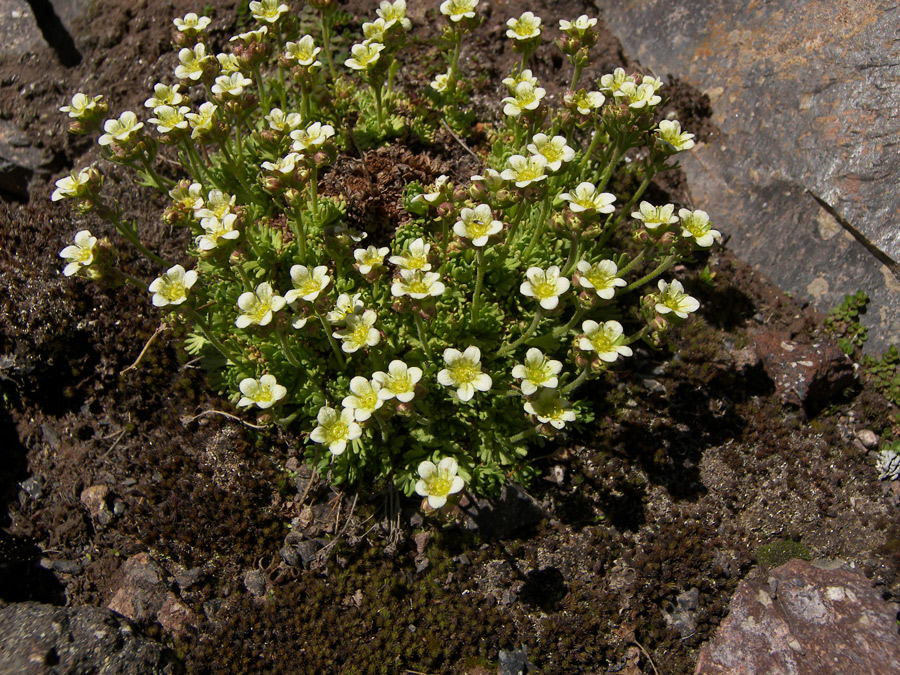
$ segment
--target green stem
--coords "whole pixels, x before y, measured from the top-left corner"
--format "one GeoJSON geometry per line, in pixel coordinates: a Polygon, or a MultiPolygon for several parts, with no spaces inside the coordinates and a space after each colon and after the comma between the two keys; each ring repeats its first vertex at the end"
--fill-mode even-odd
{"type": "Polygon", "coordinates": [[[241,361],[240,357],[236,357],[232,351],[228,348],[214,335],[206,321],[193,309],[188,309],[187,313],[195,323],[205,338],[228,360],[237,366],[241,361]]]}
{"type": "Polygon", "coordinates": [[[279,55],[277,59],[278,78],[280,89],[280,95],[281,109],[284,111],[287,107],[287,94],[285,80],[284,69],[282,65],[280,56],[284,53],[284,43],[280,24],[277,24],[277,42],[279,51],[279,55]]]}
{"type": "Polygon", "coordinates": [[[568,322],[564,326],[558,327],[551,332],[551,337],[555,338],[565,334],[574,327],[584,314],[584,308],[579,307],[568,322]]]}
{"type": "Polygon", "coordinates": [[[138,250],[150,260],[164,266],[168,269],[172,264],[151,251],[141,242],[135,229],[128,223],[122,221],[118,213],[108,209],[104,209],[98,214],[105,219],[113,223],[118,233],[122,236],[138,250]]]}
{"type": "Polygon", "coordinates": [[[175,185],[174,181],[165,179],[158,175],[158,174],[153,167],[150,158],[142,153],[141,156],[141,161],[149,178],[154,182],[158,190],[162,192],[166,192],[175,185]]]}
{"type": "Polygon", "coordinates": [[[132,276],[120,270],[115,270],[117,274],[121,277],[127,282],[146,292],[148,291],[148,284],[142,280],[132,276]]]}
{"type": "Polygon", "coordinates": [[[509,440],[510,443],[515,444],[520,442],[532,436],[538,435],[537,432],[532,428],[531,428],[513,436],[509,440]]]}
{"type": "Polygon", "coordinates": [[[620,224],[630,214],[632,209],[637,201],[644,193],[655,175],[648,167],[647,172],[642,182],[629,201],[623,208],[620,214],[617,218],[612,227],[613,230],[617,229],[620,224]]]}
{"type": "Polygon", "coordinates": [[[568,276],[576,262],[576,258],[578,257],[578,252],[580,248],[581,233],[579,232],[573,232],[570,242],[569,254],[560,274],[560,276],[568,276]]]}
{"type": "Polygon", "coordinates": [[[503,346],[498,350],[497,355],[502,356],[514,350],[528,339],[529,339],[534,332],[542,317],[542,307],[537,307],[533,320],[526,330],[518,339],[513,342],[503,346]]]}
{"type": "Polygon", "coordinates": [[[649,251],[649,247],[644,249],[640,252],[624,267],[618,270],[617,274],[621,277],[625,275],[641,262],[649,251]]]}
{"type": "Polygon", "coordinates": [[[317,176],[317,168],[314,164],[310,170],[309,178],[310,194],[310,208],[313,220],[313,224],[317,226],[319,222],[318,215],[318,199],[317,176]]]}
{"type": "Polygon", "coordinates": [[[322,325],[329,343],[336,357],[340,367],[343,370],[346,366],[346,361],[331,332],[329,325],[317,309],[313,308],[313,312],[320,321],[322,325]]]}
{"type": "Polygon", "coordinates": [[[573,391],[582,384],[584,383],[591,373],[591,367],[589,363],[582,371],[575,380],[560,389],[560,395],[563,396],[573,391]]]}
{"type": "Polygon", "coordinates": [[[301,257],[305,260],[306,256],[306,235],[302,212],[299,203],[295,203],[293,210],[293,215],[292,230],[298,245],[301,257]]]}
{"type": "Polygon", "coordinates": [[[424,352],[429,361],[434,361],[433,355],[427,341],[424,336],[424,327],[421,316],[418,314],[417,310],[413,309],[413,316],[417,330],[418,336],[424,352]]]}
{"type": "Polygon", "coordinates": [[[575,91],[575,88],[580,78],[584,66],[575,62],[573,76],[569,86],[569,90],[575,91]]]}
{"type": "Polygon", "coordinates": [[[643,338],[652,330],[652,326],[649,324],[647,324],[639,331],[629,338],[624,342],[625,345],[629,345],[643,338]]]}
{"type": "Polygon", "coordinates": [[[631,284],[622,289],[621,294],[627,293],[639,287],[658,276],[674,265],[678,257],[675,253],[666,258],[652,271],[631,284]]]}
{"type": "Polygon", "coordinates": [[[271,109],[267,90],[264,83],[259,66],[258,64],[253,66],[252,70],[255,81],[256,81],[260,99],[260,105],[266,115],[268,115],[271,109]]]}
{"type": "Polygon", "coordinates": [[[332,80],[336,80],[336,71],[333,63],[331,43],[331,15],[323,11],[321,15],[321,22],[323,47],[329,72],[332,80]]]}
{"type": "Polygon", "coordinates": [[[448,85],[447,89],[449,93],[454,94],[458,78],[458,64],[460,56],[462,41],[462,37],[463,33],[462,29],[457,29],[454,34],[455,40],[454,49],[452,54],[448,79],[448,85]]]}
{"type": "Polygon", "coordinates": [[[283,352],[288,361],[294,368],[301,369],[304,367],[302,365],[297,359],[288,343],[282,327],[280,325],[276,330],[277,335],[283,352]]]}
{"type": "Polygon", "coordinates": [[[245,291],[250,291],[254,288],[248,276],[241,263],[236,263],[233,267],[237,269],[240,278],[245,291]]]}
{"type": "Polygon", "coordinates": [[[522,262],[527,262],[530,258],[532,252],[539,242],[543,235],[546,228],[546,213],[551,197],[549,192],[542,204],[536,231],[534,233],[531,241],[527,247],[521,258],[522,262]]]}
{"type": "Polygon", "coordinates": [[[376,107],[376,118],[379,131],[384,131],[384,119],[382,98],[381,83],[376,85],[373,81],[370,85],[375,99],[376,107]]]}
{"type": "Polygon", "coordinates": [[[591,158],[595,149],[599,142],[601,137],[600,128],[599,130],[595,125],[593,137],[588,149],[578,166],[578,173],[582,174],[591,158]]]}
{"type": "Polygon", "coordinates": [[[476,322],[478,315],[480,302],[483,283],[485,266],[484,259],[484,250],[479,246],[476,250],[476,257],[477,271],[476,284],[473,295],[472,306],[472,322],[476,322]]]}

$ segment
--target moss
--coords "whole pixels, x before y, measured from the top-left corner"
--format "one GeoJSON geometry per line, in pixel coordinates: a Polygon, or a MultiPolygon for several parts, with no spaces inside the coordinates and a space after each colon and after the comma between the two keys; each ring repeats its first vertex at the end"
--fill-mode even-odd
{"type": "Polygon", "coordinates": [[[756,551],[756,558],[759,564],[767,568],[772,568],[777,567],[787,562],[792,559],[798,558],[804,560],[811,560],[811,554],[808,548],[798,541],[787,539],[779,539],[759,547],[756,551]]]}

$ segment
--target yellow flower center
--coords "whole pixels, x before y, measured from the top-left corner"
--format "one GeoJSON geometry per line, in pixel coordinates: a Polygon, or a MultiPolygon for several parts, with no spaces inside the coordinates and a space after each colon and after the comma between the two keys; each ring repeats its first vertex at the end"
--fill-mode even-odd
{"type": "Polygon", "coordinates": [[[526,365],[525,370],[526,374],[525,379],[537,385],[546,381],[549,376],[548,369],[543,361],[541,364],[526,365]]]}
{"type": "Polygon", "coordinates": [[[557,294],[557,284],[553,281],[544,279],[545,280],[533,285],[534,292],[538,299],[544,299],[556,296],[557,294]]]}
{"type": "Polygon", "coordinates": [[[471,239],[476,239],[487,235],[489,231],[489,224],[483,221],[474,218],[468,225],[467,228],[471,239]]]}
{"type": "Polygon", "coordinates": [[[271,304],[267,301],[259,301],[250,313],[252,319],[256,324],[262,321],[271,309],[271,304]]]}
{"type": "Polygon", "coordinates": [[[348,426],[338,418],[326,431],[330,442],[341,440],[345,439],[349,431],[348,426]]]}
{"type": "Polygon", "coordinates": [[[606,353],[616,351],[613,341],[607,332],[602,328],[590,338],[591,344],[593,345],[595,350],[599,353],[606,353]]]}
{"type": "Polygon", "coordinates": [[[448,496],[452,487],[452,479],[442,475],[437,475],[428,482],[427,489],[429,496],[444,497],[448,496]]]}
{"type": "Polygon", "coordinates": [[[408,374],[405,374],[401,376],[392,378],[388,384],[388,388],[392,393],[397,394],[403,393],[409,391],[411,388],[411,380],[408,374]]]}
{"type": "Polygon", "coordinates": [[[612,280],[611,276],[595,268],[593,269],[585,276],[596,290],[602,290],[609,287],[612,280]]]}
{"type": "Polygon", "coordinates": [[[409,294],[421,294],[428,295],[430,286],[420,279],[416,279],[409,283],[407,287],[409,294]]]}
{"type": "Polygon", "coordinates": [[[467,363],[463,363],[454,366],[451,368],[454,380],[459,384],[469,383],[475,380],[480,373],[480,368],[476,368],[471,364],[467,363]]]}
{"type": "Polygon", "coordinates": [[[368,390],[370,391],[358,399],[363,409],[375,411],[378,400],[377,394],[372,389],[368,390]]]}

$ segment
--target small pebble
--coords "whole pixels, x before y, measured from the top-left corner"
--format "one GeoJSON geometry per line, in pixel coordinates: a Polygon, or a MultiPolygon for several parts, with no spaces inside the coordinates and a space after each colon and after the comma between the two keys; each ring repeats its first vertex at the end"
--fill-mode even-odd
{"type": "Polygon", "coordinates": [[[857,437],[866,449],[873,449],[877,447],[879,440],[878,436],[872,430],[864,429],[857,432],[857,437]]]}

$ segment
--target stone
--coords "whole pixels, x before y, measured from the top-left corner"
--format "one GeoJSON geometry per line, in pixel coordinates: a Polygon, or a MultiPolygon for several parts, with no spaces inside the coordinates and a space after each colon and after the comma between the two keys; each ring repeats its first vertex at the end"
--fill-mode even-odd
{"type": "Polygon", "coordinates": [[[900,8],[887,0],[852,0],[839,6],[820,0],[788,0],[772,3],[743,0],[600,0],[598,4],[610,29],[619,37],[625,50],[658,76],[674,76],[709,96],[713,123],[720,132],[680,157],[696,207],[708,211],[715,226],[728,237],[728,246],[786,291],[824,312],[838,305],[845,295],[864,289],[872,299],[863,323],[871,329],[867,351],[879,353],[900,340],[900,230],[897,226],[900,208],[895,196],[900,157],[890,141],[900,133],[900,119],[893,113],[900,105],[900,66],[892,53],[900,8]]]}
{"type": "Polygon", "coordinates": [[[0,609],[0,672],[21,675],[46,675],[68,673],[94,673],[98,675],[175,675],[183,672],[183,668],[172,651],[161,644],[140,634],[128,620],[109,610],[92,607],[65,608],[33,602],[7,604],[0,609]]]}
{"type": "Polygon", "coordinates": [[[95,485],[87,488],[82,491],[80,497],[80,501],[88,510],[92,518],[98,517],[101,511],[107,510],[107,498],[109,494],[109,488],[104,485],[95,485]]]}
{"type": "Polygon", "coordinates": [[[12,121],[0,120],[0,194],[11,196],[17,199],[28,199],[28,184],[33,176],[49,176],[52,158],[45,150],[34,147],[31,141],[12,121]]]}
{"type": "Polygon", "coordinates": [[[0,0],[0,58],[15,60],[45,46],[44,40],[34,15],[29,4],[24,0],[0,0]]]}
{"type": "Polygon", "coordinates": [[[196,626],[197,622],[194,613],[168,588],[163,570],[150,557],[147,553],[139,553],[127,559],[121,568],[121,580],[107,607],[137,623],[150,623],[156,621],[170,632],[175,634],[185,632],[189,626],[196,626]]]}
{"type": "Polygon", "coordinates": [[[851,361],[833,342],[821,340],[808,344],[794,342],[789,333],[771,330],[758,332],[752,335],[752,343],[766,372],[773,382],[777,393],[785,404],[803,408],[809,417],[820,411],[834,395],[854,382],[855,376],[851,361]]]}
{"type": "Polygon", "coordinates": [[[875,449],[879,443],[879,437],[875,432],[869,429],[862,429],[857,432],[857,437],[862,444],[867,449],[875,449]]]}
{"type": "Polygon", "coordinates": [[[701,647],[695,675],[749,675],[759,673],[790,673],[794,675],[820,675],[824,673],[840,673],[844,675],[864,675],[900,672],[900,639],[896,627],[897,605],[883,601],[880,594],[863,575],[844,569],[821,569],[796,558],[764,575],[761,570],[741,582],[731,601],[729,613],[713,638],[701,647]]]}
{"type": "Polygon", "coordinates": [[[262,597],[266,592],[266,579],[264,574],[258,570],[250,570],[244,575],[243,582],[246,589],[255,597],[262,597]]]}

